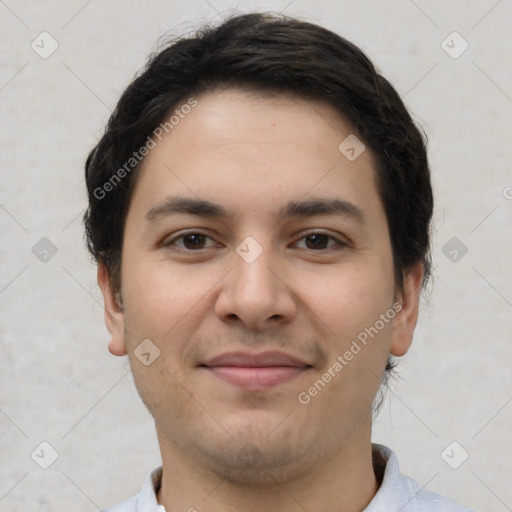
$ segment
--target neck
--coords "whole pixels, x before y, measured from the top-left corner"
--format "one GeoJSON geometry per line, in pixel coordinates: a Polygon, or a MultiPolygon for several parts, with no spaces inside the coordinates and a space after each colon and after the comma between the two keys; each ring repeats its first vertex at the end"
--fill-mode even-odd
{"type": "Polygon", "coordinates": [[[373,498],[379,487],[379,483],[375,475],[372,463],[371,438],[371,422],[369,427],[363,431],[358,431],[347,445],[342,447],[328,459],[318,461],[309,468],[304,468],[299,472],[290,472],[286,478],[274,478],[266,484],[259,482],[255,485],[231,481],[219,475],[213,467],[209,467],[207,461],[192,457],[170,440],[156,427],[162,455],[163,471],[162,483],[158,495],[158,502],[165,506],[167,512],[200,510],[202,512],[237,512],[241,510],[250,510],[254,512],[267,512],[271,510],[280,510],[288,512],[322,512],[327,509],[348,512],[362,512],[373,498]]]}

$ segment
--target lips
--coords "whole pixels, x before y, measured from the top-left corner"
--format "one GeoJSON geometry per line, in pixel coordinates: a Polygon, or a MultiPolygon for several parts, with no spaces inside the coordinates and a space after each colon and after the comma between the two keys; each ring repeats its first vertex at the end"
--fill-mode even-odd
{"type": "Polygon", "coordinates": [[[201,365],[214,376],[233,385],[250,390],[261,390],[270,388],[294,379],[312,366],[293,356],[280,352],[265,352],[258,354],[253,354],[241,352],[229,352],[214,357],[201,365]]]}
{"type": "Polygon", "coordinates": [[[284,353],[275,351],[270,351],[257,354],[253,354],[241,352],[231,352],[222,354],[207,361],[204,366],[212,367],[221,366],[244,367],[287,367],[298,367],[309,366],[308,364],[294,357],[284,353]]]}

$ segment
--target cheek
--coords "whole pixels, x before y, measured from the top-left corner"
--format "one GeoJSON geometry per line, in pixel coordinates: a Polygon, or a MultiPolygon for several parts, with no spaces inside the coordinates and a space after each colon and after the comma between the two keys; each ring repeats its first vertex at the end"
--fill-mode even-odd
{"type": "Polygon", "coordinates": [[[324,315],[323,319],[332,331],[330,335],[330,357],[325,370],[331,369],[340,356],[343,369],[335,373],[329,393],[325,393],[324,399],[337,411],[339,406],[348,404],[363,411],[370,405],[380,385],[380,376],[388,356],[394,311],[392,307],[394,289],[391,262],[383,258],[379,261],[374,260],[366,265],[354,265],[346,268],[344,272],[340,272],[329,281],[324,294],[319,294],[319,299],[324,315]],[[384,322],[380,316],[387,314],[384,322]]]}
{"type": "Polygon", "coordinates": [[[172,265],[164,259],[154,259],[139,257],[125,260],[123,268],[124,275],[130,277],[123,280],[123,298],[127,307],[125,311],[125,328],[138,338],[142,336],[154,339],[162,348],[164,341],[173,339],[173,349],[179,349],[178,343],[185,336],[178,336],[187,326],[192,327],[196,326],[198,322],[192,321],[183,322],[184,319],[190,319],[204,310],[207,300],[208,293],[219,280],[222,275],[200,267],[172,265]]]}
{"type": "Polygon", "coordinates": [[[391,307],[393,294],[392,276],[391,272],[374,263],[370,265],[348,264],[334,269],[320,279],[310,280],[307,275],[303,273],[300,281],[302,290],[300,294],[304,301],[330,329],[330,335],[339,340],[350,340],[366,327],[374,324],[377,319],[391,307]],[[316,282],[316,286],[306,285],[316,282]]]}

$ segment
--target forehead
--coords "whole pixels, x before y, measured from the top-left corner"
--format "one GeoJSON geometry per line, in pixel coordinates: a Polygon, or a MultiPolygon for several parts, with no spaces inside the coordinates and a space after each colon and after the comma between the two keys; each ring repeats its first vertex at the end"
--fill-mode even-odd
{"type": "Polygon", "coordinates": [[[331,105],[326,102],[301,98],[295,95],[271,91],[255,91],[236,89],[229,89],[222,91],[213,91],[197,98],[198,105],[180,121],[179,129],[174,129],[174,141],[169,141],[171,145],[181,143],[186,139],[187,143],[201,151],[206,151],[210,147],[217,148],[221,146],[234,148],[238,144],[244,144],[244,151],[264,151],[267,144],[275,153],[279,145],[283,151],[294,151],[297,156],[301,153],[310,152],[317,159],[321,151],[327,159],[330,155],[338,153],[338,139],[346,137],[354,131],[349,122],[331,105]]]}
{"type": "Polygon", "coordinates": [[[308,100],[281,94],[270,95],[237,90],[210,93],[196,98],[197,105],[180,116],[179,122],[157,143],[144,160],[135,194],[148,210],[172,195],[194,196],[231,206],[237,211],[264,211],[282,215],[284,205],[311,195],[337,197],[341,200],[350,200],[353,204],[370,206],[378,201],[374,161],[370,151],[365,149],[355,160],[349,160],[339,147],[349,137],[354,137],[353,128],[334,108],[325,102],[308,100]]]}

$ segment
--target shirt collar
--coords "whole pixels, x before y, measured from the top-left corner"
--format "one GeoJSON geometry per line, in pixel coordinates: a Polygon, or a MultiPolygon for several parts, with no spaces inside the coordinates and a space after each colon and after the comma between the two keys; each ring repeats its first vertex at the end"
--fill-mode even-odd
{"type": "Polygon", "coordinates": [[[160,487],[163,471],[162,465],[149,474],[146,478],[140,493],[139,492],[136,508],[136,512],[165,512],[165,508],[163,505],[159,505],[157,499],[157,494],[160,487]]]}
{"type": "Polygon", "coordinates": [[[378,490],[376,494],[364,512],[381,512],[385,510],[399,510],[408,503],[407,493],[401,492],[402,480],[396,455],[387,447],[380,444],[372,443],[372,456],[377,462],[380,458],[380,463],[385,466],[383,477],[378,490]]]}

